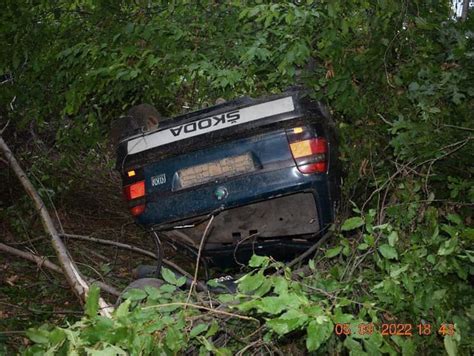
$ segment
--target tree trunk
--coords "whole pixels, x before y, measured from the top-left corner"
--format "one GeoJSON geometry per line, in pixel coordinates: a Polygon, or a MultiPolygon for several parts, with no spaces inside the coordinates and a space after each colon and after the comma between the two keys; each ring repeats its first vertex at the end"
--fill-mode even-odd
{"type": "MultiPolygon", "coordinates": [[[[43,201],[29,180],[1,135],[0,136],[0,148],[3,152],[7,160],[23,186],[25,190],[32,200],[38,213],[40,214],[41,220],[45,231],[50,236],[52,245],[55,251],[62,270],[68,283],[81,302],[84,303],[89,290],[89,285],[81,276],[77,267],[74,262],[69,256],[68,252],[56,229],[43,201]]],[[[101,297],[99,301],[101,314],[105,316],[110,316],[110,311],[113,310],[101,297]]]]}
{"type": "Polygon", "coordinates": [[[468,13],[469,9],[469,6],[470,0],[464,0],[463,3],[462,11],[461,16],[461,21],[465,21],[467,18],[468,13]]]}

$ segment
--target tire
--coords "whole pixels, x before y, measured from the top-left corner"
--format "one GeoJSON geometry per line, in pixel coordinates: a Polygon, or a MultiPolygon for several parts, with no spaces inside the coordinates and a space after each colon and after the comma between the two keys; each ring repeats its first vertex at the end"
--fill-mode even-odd
{"type": "Polygon", "coordinates": [[[119,142],[120,142],[128,137],[144,132],[155,130],[158,127],[162,117],[155,107],[149,104],[139,104],[141,105],[134,106],[127,112],[126,116],[123,116],[112,122],[110,133],[110,141],[115,148],[119,142]]]}

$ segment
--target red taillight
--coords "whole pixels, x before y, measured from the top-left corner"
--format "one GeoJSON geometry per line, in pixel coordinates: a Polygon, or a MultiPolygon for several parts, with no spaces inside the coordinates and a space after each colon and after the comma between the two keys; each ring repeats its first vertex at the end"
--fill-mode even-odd
{"type": "Polygon", "coordinates": [[[327,170],[327,162],[317,162],[319,163],[315,163],[299,166],[298,165],[298,170],[303,173],[325,173],[327,170]]]}
{"type": "Polygon", "coordinates": [[[144,181],[140,181],[124,187],[124,192],[126,200],[131,200],[145,196],[145,183],[144,181]]]}
{"type": "MultiPolygon", "coordinates": [[[[132,201],[131,203],[133,204],[133,200],[145,197],[145,180],[136,182],[127,186],[126,185],[123,189],[126,201],[132,201]]],[[[145,204],[143,204],[143,199],[141,199],[135,203],[140,203],[137,205],[130,206],[130,211],[133,216],[137,216],[143,213],[145,209],[145,204]]]]}
{"type": "Polygon", "coordinates": [[[130,211],[133,216],[137,216],[143,213],[145,209],[145,204],[141,204],[130,208],[130,211]]]}
{"type": "Polygon", "coordinates": [[[327,161],[328,145],[327,140],[322,137],[310,137],[316,135],[309,128],[304,127],[292,129],[288,133],[288,137],[291,151],[299,171],[306,174],[311,173],[326,173],[328,166],[327,161]]]}

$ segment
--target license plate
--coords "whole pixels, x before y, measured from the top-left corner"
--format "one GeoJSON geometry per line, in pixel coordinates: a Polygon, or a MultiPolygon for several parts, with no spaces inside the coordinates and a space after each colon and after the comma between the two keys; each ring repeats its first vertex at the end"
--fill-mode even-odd
{"type": "Polygon", "coordinates": [[[181,189],[203,184],[210,182],[218,178],[235,176],[241,174],[247,173],[255,170],[254,162],[250,154],[245,154],[237,156],[229,157],[220,160],[209,162],[205,164],[198,165],[183,169],[178,172],[181,185],[181,189]]]}

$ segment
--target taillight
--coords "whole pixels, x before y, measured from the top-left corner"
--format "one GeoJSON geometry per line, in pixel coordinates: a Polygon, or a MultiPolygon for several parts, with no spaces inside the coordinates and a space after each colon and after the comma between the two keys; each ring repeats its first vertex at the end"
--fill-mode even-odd
{"type": "Polygon", "coordinates": [[[132,216],[137,216],[143,213],[145,209],[145,204],[141,204],[130,208],[130,213],[131,211],[132,216]]]}
{"type": "Polygon", "coordinates": [[[131,200],[139,198],[145,196],[145,181],[140,181],[124,187],[124,192],[126,200],[131,200]]]}
{"type": "Polygon", "coordinates": [[[289,140],[290,149],[299,171],[306,174],[311,173],[326,173],[328,166],[328,144],[326,139],[322,137],[317,137],[315,130],[308,127],[299,127],[287,131],[288,140],[289,140]]]}
{"type": "Polygon", "coordinates": [[[125,198],[129,203],[130,211],[133,216],[137,216],[143,213],[145,209],[144,199],[145,195],[145,181],[143,180],[128,185],[123,188],[125,198]]]}

